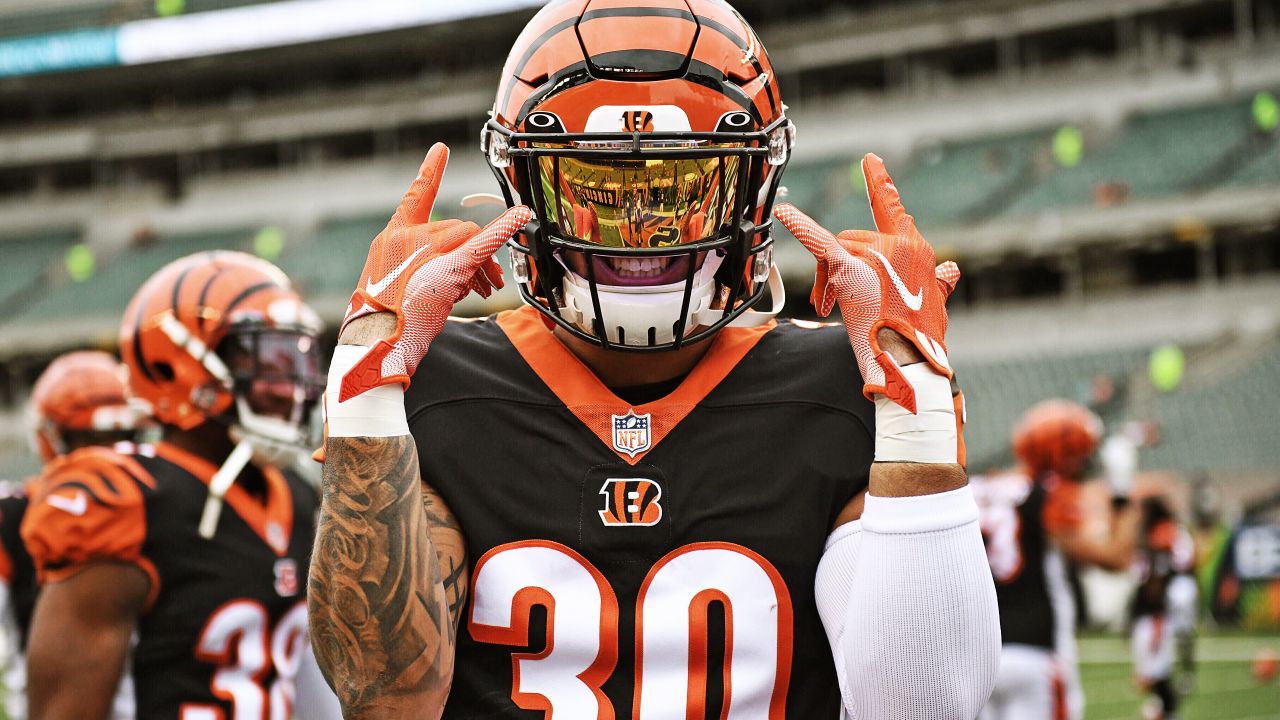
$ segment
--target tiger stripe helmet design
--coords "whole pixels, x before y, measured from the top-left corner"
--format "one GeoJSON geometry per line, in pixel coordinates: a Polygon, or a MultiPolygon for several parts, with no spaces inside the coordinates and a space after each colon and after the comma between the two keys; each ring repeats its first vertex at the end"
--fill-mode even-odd
{"type": "Polygon", "coordinates": [[[128,370],[128,385],[133,394],[150,404],[157,421],[187,431],[209,420],[228,414],[236,403],[236,386],[239,379],[218,353],[219,346],[231,335],[251,336],[262,331],[285,331],[312,338],[320,332],[320,320],[292,289],[288,277],[274,265],[245,253],[225,251],[202,252],[175,261],[156,272],[135,294],[123,318],[120,336],[121,356],[128,370]]]}
{"type": "Polygon", "coordinates": [[[560,0],[549,4],[532,19],[511,50],[481,145],[510,205],[525,204],[538,216],[510,245],[515,279],[525,301],[577,336],[609,349],[666,351],[708,338],[728,324],[763,324],[772,313],[747,313],[771,291],[778,311],[782,292],[772,262],[771,209],[796,133],[785,115],[775,72],[755,31],[723,0],[560,0]]]}
{"type": "Polygon", "coordinates": [[[77,351],[57,357],[39,377],[33,387],[30,403],[30,422],[33,445],[46,464],[71,450],[65,435],[69,432],[92,433],[117,433],[139,430],[148,414],[142,403],[129,398],[126,391],[125,370],[119,361],[108,353],[97,351],[77,351]]]}
{"type": "Polygon", "coordinates": [[[1050,471],[1067,480],[1080,480],[1086,463],[1098,448],[1103,432],[1103,423],[1097,415],[1078,403],[1061,399],[1052,399],[1037,404],[1026,412],[1015,429],[1013,436],[1014,453],[1032,477],[1039,477],[1050,471]]]}

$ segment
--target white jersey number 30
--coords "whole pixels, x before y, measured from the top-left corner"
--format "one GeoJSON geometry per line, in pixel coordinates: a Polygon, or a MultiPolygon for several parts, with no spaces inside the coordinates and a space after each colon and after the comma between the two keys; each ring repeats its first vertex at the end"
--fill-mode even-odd
{"type": "MultiPolygon", "coordinates": [[[[635,635],[636,678],[632,715],[637,720],[679,720],[702,715],[706,686],[707,604],[717,600],[725,605],[726,646],[723,717],[732,720],[773,720],[783,718],[790,671],[792,611],[789,595],[780,574],[766,559],[746,548],[728,543],[699,543],[683,546],[665,556],[647,573],[636,602],[635,635]]],[[[618,653],[619,605],[614,592],[601,572],[574,550],[550,541],[525,541],[496,547],[478,561],[474,574],[474,599],[468,625],[473,638],[483,643],[528,646],[530,608],[544,604],[548,613],[546,649],[541,653],[514,653],[512,699],[520,708],[545,711],[547,717],[613,719],[614,709],[600,687],[614,671],[618,653]]]]}

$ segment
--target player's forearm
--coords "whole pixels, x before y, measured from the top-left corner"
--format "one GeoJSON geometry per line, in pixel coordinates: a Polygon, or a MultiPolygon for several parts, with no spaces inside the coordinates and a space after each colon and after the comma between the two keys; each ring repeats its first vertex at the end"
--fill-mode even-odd
{"type": "Polygon", "coordinates": [[[72,648],[70,643],[57,648],[42,641],[38,646],[32,646],[28,661],[28,679],[27,692],[29,717],[33,720],[83,720],[109,717],[129,647],[129,635],[125,634],[122,641],[118,638],[77,638],[72,648]]]}
{"type": "Polygon", "coordinates": [[[331,438],[326,445],[322,507],[308,593],[311,635],[319,665],[342,703],[346,718],[439,718],[452,680],[455,632],[448,595],[430,534],[413,438],[407,435],[388,438],[331,438]]]}
{"type": "Polygon", "coordinates": [[[1138,542],[1140,519],[1137,509],[1131,504],[1119,510],[1112,521],[1109,537],[1103,540],[1084,535],[1078,532],[1060,533],[1053,536],[1053,540],[1059,549],[1075,562],[1095,565],[1103,569],[1114,572],[1121,572],[1126,570],[1132,565],[1138,542]]]}
{"type": "Polygon", "coordinates": [[[878,462],[872,465],[869,481],[869,493],[874,496],[884,498],[898,498],[919,496],[948,492],[967,486],[967,474],[961,466],[954,464],[926,464],[878,462]]]}
{"type": "Polygon", "coordinates": [[[90,566],[68,579],[50,583],[43,587],[34,612],[27,650],[27,686],[28,716],[34,720],[83,720],[109,717],[129,651],[136,620],[143,609],[150,590],[150,580],[144,572],[134,566],[104,562],[90,566]]]}
{"type": "Polygon", "coordinates": [[[835,654],[850,715],[865,720],[972,720],[985,703],[993,686],[1000,653],[999,617],[994,588],[977,522],[977,508],[967,488],[948,493],[899,498],[869,497],[856,550],[856,564],[849,560],[852,580],[847,610],[835,654]]]}

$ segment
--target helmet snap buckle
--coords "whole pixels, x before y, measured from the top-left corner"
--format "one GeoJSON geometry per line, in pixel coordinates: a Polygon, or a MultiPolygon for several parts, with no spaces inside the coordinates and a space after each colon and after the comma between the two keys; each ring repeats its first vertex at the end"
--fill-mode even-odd
{"type": "Polygon", "coordinates": [[[520,284],[529,284],[531,281],[531,276],[529,258],[527,254],[514,248],[509,248],[509,258],[513,276],[516,282],[520,284]]]}
{"type": "Polygon", "coordinates": [[[773,262],[772,258],[773,250],[772,245],[765,248],[755,255],[752,274],[754,283],[761,283],[766,282],[769,278],[773,262]]]}

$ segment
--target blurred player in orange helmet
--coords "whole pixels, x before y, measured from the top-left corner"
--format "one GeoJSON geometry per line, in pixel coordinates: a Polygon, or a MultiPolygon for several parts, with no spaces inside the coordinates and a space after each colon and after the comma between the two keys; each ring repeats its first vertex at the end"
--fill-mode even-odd
{"type": "Polygon", "coordinates": [[[149,413],[144,403],[129,397],[126,385],[126,370],[118,360],[109,354],[101,351],[77,351],[60,356],[51,363],[34,384],[29,406],[32,442],[43,461],[47,463],[80,447],[91,446],[109,446],[119,441],[135,441],[137,432],[146,426],[149,413]]]}
{"type": "Polygon", "coordinates": [[[120,345],[131,394],[148,402],[164,433],[159,443],[128,449],[83,448],[47,467],[21,529],[43,584],[30,637],[28,698],[33,719],[104,718],[116,683],[129,664],[139,718],[290,717],[295,699],[294,678],[307,651],[304,595],[317,498],[313,489],[286,469],[312,441],[312,418],[322,381],[316,340],[321,324],[274,265],[242,253],[210,251],[177,260],[158,271],[138,290],[123,317],[120,345]]]}
{"type": "MultiPolygon", "coordinates": [[[[38,376],[28,403],[31,445],[46,465],[82,447],[109,447],[119,443],[137,440],[140,434],[151,426],[145,405],[128,397],[124,367],[114,356],[100,351],[74,351],[58,357],[38,376]]],[[[3,617],[12,640],[11,655],[4,677],[6,709],[10,717],[25,717],[26,647],[38,589],[33,561],[21,539],[20,527],[29,505],[28,488],[14,485],[0,497],[0,577],[4,584],[3,617]]],[[[113,717],[131,717],[133,712],[132,688],[125,679],[113,705],[113,717]]]]}
{"type": "Polygon", "coordinates": [[[1078,720],[1083,717],[1084,699],[1079,680],[1074,639],[1076,611],[1067,576],[1067,563],[1092,564],[1115,572],[1128,569],[1137,544],[1138,516],[1127,501],[1137,464],[1137,445],[1107,441],[1107,451],[1102,452],[1104,425],[1098,416],[1078,403],[1054,398],[1030,408],[1013,429],[1012,443],[1018,469],[973,479],[987,552],[999,599],[1004,648],[995,690],[981,717],[985,720],[1078,720]],[[1085,508],[1081,501],[1081,488],[1094,455],[1098,456],[1113,493],[1107,535],[1101,539],[1085,532],[1085,508]]]}

